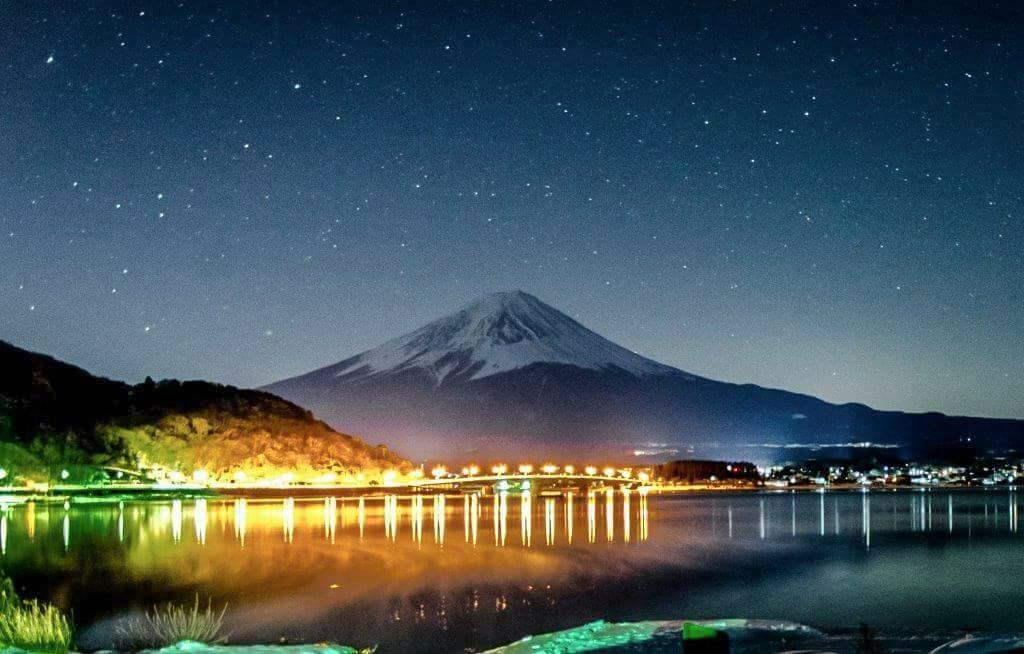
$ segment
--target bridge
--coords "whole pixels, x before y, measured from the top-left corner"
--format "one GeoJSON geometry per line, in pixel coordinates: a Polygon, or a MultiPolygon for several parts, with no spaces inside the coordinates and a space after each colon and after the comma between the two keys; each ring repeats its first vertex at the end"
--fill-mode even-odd
{"type": "Polygon", "coordinates": [[[531,492],[570,487],[643,487],[651,485],[649,480],[623,476],[598,474],[594,475],[558,473],[546,474],[538,474],[444,475],[410,481],[400,485],[412,489],[477,487],[488,486],[495,490],[527,491],[531,492]]]}

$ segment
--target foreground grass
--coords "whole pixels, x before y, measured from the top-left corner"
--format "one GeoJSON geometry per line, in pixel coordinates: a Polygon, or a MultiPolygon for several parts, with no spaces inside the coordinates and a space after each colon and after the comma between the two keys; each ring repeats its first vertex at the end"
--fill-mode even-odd
{"type": "Polygon", "coordinates": [[[227,637],[222,633],[224,616],[227,609],[227,604],[218,612],[212,608],[212,600],[208,602],[206,608],[202,608],[197,594],[192,607],[169,604],[163,608],[155,607],[141,618],[130,619],[116,628],[120,646],[126,649],[135,650],[166,647],[185,640],[203,643],[208,645],[223,644],[227,637]]]}
{"type": "Polygon", "coordinates": [[[0,647],[10,647],[39,652],[49,652],[57,654],[66,654],[73,647],[73,630],[69,621],[60,610],[55,607],[34,601],[23,601],[18,598],[10,580],[0,576],[0,647]]]}

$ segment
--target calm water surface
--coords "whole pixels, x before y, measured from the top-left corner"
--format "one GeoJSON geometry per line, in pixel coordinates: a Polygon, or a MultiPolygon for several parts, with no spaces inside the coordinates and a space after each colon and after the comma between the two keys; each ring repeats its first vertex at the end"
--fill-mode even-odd
{"type": "Polygon", "coordinates": [[[961,628],[1024,631],[1024,535],[1019,531],[1018,493],[928,491],[665,496],[599,492],[593,496],[433,496],[360,498],[222,499],[62,505],[26,505],[9,508],[0,517],[0,564],[29,595],[46,598],[73,612],[85,648],[109,647],[116,621],[160,601],[191,601],[196,595],[229,605],[227,620],[233,642],[336,641],[357,645],[380,644],[380,652],[457,652],[503,644],[529,634],[561,629],[599,618],[619,620],[730,617],[740,616],[793,620],[831,630],[867,623],[879,629],[911,634],[961,628]]]}

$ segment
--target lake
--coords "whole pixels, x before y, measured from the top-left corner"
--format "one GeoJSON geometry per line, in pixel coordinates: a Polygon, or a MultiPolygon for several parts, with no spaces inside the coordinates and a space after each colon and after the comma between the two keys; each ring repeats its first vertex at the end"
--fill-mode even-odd
{"type": "Polygon", "coordinates": [[[233,643],[334,641],[360,646],[380,644],[379,652],[458,652],[489,647],[602,618],[612,620],[743,617],[792,620],[835,631],[861,624],[910,637],[969,629],[1024,631],[1024,538],[1019,529],[1017,492],[932,490],[672,495],[602,492],[592,496],[448,495],[189,500],[16,505],[0,516],[0,565],[28,595],[47,599],[73,613],[83,648],[110,647],[117,620],[157,603],[212,598],[214,605],[228,604],[227,627],[233,643]]]}

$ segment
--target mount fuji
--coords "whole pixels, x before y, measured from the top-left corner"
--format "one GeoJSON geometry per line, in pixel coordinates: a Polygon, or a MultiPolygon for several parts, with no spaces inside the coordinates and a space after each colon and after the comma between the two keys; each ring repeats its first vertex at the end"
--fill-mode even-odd
{"type": "Polygon", "coordinates": [[[487,295],[442,318],[366,352],[300,376],[273,383],[264,389],[312,410],[336,428],[386,443],[410,458],[479,461],[524,457],[563,460],[644,460],[684,456],[742,457],[759,461],[800,458],[799,452],[872,444],[916,450],[946,447],[968,442],[1002,448],[1024,443],[1024,421],[878,411],[861,404],[832,404],[807,395],[707,379],[649,360],[600,336],[532,295],[518,291],[487,295]]]}

